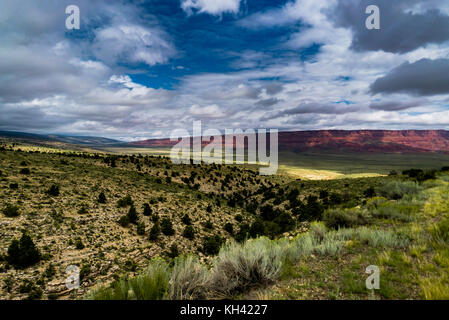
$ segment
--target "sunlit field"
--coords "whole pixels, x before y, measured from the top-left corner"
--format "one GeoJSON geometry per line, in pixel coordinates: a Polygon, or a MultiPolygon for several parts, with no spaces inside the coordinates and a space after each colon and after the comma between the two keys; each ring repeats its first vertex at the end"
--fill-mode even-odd
{"type": "MultiPolygon", "coordinates": [[[[279,152],[279,167],[278,174],[288,176],[295,179],[314,180],[348,178],[373,177],[387,175],[393,171],[399,172],[411,167],[422,169],[434,169],[439,168],[449,163],[449,155],[438,153],[407,154],[395,153],[387,153],[383,154],[379,153],[314,153],[306,152],[302,153],[284,152],[279,152]]],[[[104,148],[103,151],[119,154],[131,154],[154,155],[166,157],[170,157],[171,148],[104,148]]],[[[241,164],[245,161],[235,161],[236,164],[241,164]]]]}

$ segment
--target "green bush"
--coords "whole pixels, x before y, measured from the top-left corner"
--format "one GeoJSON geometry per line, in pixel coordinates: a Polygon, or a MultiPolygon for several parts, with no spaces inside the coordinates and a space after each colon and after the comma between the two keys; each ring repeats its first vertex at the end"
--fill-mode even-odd
{"type": "Polygon", "coordinates": [[[150,229],[149,240],[154,241],[156,241],[159,237],[161,232],[159,222],[155,222],[152,228],[150,229]]]}
{"type": "Polygon", "coordinates": [[[235,234],[234,233],[234,231],[233,224],[231,223],[226,223],[224,227],[224,230],[230,234],[231,235],[235,234]]]}
{"type": "Polygon", "coordinates": [[[250,226],[247,224],[242,224],[239,230],[235,235],[234,238],[236,241],[241,243],[250,237],[250,226]]]}
{"type": "Polygon", "coordinates": [[[274,223],[275,223],[279,226],[279,230],[276,234],[285,232],[290,231],[295,227],[295,222],[291,216],[291,215],[285,212],[282,212],[276,219],[275,217],[274,223]]]}
{"type": "Polygon", "coordinates": [[[3,209],[2,211],[5,216],[8,217],[16,217],[20,215],[19,207],[18,206],[10,205],[12,204],[7,204],[3,209]]]}
{"type": "Polygon", "coordinates": [[[186,214],[182,217],[181,221],[186,225],[191,225],[192,223],[192,221],[189,215],[187,214],[186,214]]]}
{"type": "Polygon", "coordinates": [[[18,189],[19,186],[18,183],[11,183],[9,186],[10,189],[14,190],[18,189]]]}
{"type": "Polygon", "coordinates": [[[128,195],[118,200],[117,205],[118,208],[122,208],[130,206],[132,206],[134,202],[133,201],[130,195],[128,195]]]}
{"type": "Polygon", "coordinates": [[[127,214],[127,217],[130,223],[133,224],[137,225],[138,221],[138,215],[136,210],[134,206],[132,205],[131,205],[127,214]]]}
{"type": "Polygon", "coordinates": [[[91,266],[88,264],[86,264],[81,267],[79,275],[80,279],[80,281],[83,281],[91,272],[91,266]]]}
{"type": "Polygon", "coordinates": [[[98,199],[98,203],[105,204],[107,201],[106,197],[104,193],[105,192],[101,192],[99,195],[98,199]]]}
{"type": "Polygon", "coordinates": [[[259,236],[262,236],[266,235],[267,232],[265,222],[261,219],[256,219],[251,225],[249,229],[249,234],[251,238],[255,238],[259,236]]]}
{"type": "MultiPolygon", "coordinates": [[[[295,215],[299,215],[299,221],[312,221],[321,220],[324,209],[323,205],[319,202],[316,196],[309,195],[306,200],[306,204],[302,204],[298,207],[294,208],[293,212],[295,215]]],[[[330,201],[333,201],[334,194],[330,194],[330,201]]]]}
{"type": "Polygon", "coordinates": [[[416,178],[416,181],[421,182],[427,181],[428,180],[432,180],[436,179],[436,171],[434,170],[430,170],[432,171],[427,171],[418,175],[416,178]]]}
{"type": "Polygon", "coordinates": [[[28,267],[37,263],[41,260],[41,255],[30,236],[25,233],[23,233],[20,240],[13,240],[8,249],[8,254],[6,258],[7,262],[17,268],[24,268],[28,267]]]}
{"type": "Polygon", "coordinates": [[[363,195],[367,198],[371,198],[376,196],[376,193],[374,187],[373,188],[372,186],[368,188],[364,191],[363,195]]]}
{"type": "Polygon", "coordinates": [[[414,178],[418,176],[419,175],[424,173],[422,169],[407,169],[409,170],[405,170],[401,173],[404,175],[406,175],[410,177],[410,178],[414,178]]]}
{"type": "Polygon", "coordinates": [[[203,242],[202,251],[204,254],[209,255],[215,255],[219,253],[220,248],[224,242],[224,239],[217,235],[214,236],[206,237],[203,242]]]}
{"type": "Polygon", "coordinates": [[[143,222],[141,222],[137,224],[137,234],[140,235],[145,235],[145,223],[143,222]]]}
{"type": "Polygon", "coordinates": [[[370,211],[372,216],[376,218],[391,219],[406,222],[411,221],[416,214],[419,209],[419,205],[410,202],[404,199],[392,202],[388,201],[381,202],[379,201],[374,207],[372,203],[370,203],[370,211]]]}
{"type": "Polygon", "coordinates": [[[168,236],[172,236],[175,234],[175,230],[173,229],[173,225],[170,219],[166,217],[167,218],[162,219],[161,226],[161,230],[164,235],[168,236]]]}
{"type": "Polygon", "coordinates": [[[27,175],[31,173],[29,168],[22,168],[19,173],[22,174],[27,175]]]}
{"type": "Polygon", "coordinates": [[[143,215],[146,216],[151,216],[152,214],[152,210],[148,203],[145,203],[143,206],[143,215]]]}
{"type": "Polygon", "coordinates": [[[75,246],[77,250],[81,250],[85,248],[85,247],[81,239],[82,238],[78,238],[77,240],[76,238],[75,245],[75,246]]]}
{"type": "Polygon", "coordinates": [[[349,228],[361,225],[365,225],[369,223],[369,216],[367,212],[359,209],[330,209],[325,212],[323,216],[323,220],[325,224],[328,228],[334,229],[343,228],[349,228]]]}
{"type": "Polygon", "coordinates": [[[177,244],[172,244],[170,247],[170,249],[168,253],[167,252],[168,257],[173,259],[174,258],[178,257],[179,255],[179,250],[177,244]]]}
{"type": "Polygon", "coordinates": [[[193,240],[195,236],[194,228],[190,225],[186,226],[183,232],[183,236],[188,239],[191,240],[193,240]]]}
{"type": "Polygon", "coordinates": [[[59,186],[54,184],[47,190],[47,194],[51,196],[59,196],[60,192],[59,186]]]}
{"type": "Polygon", "coordinates": [[[125,215],[121,217],[120,218],[118,221],[119,224],[123,227],[127,227],[129,224],[129,218],[125,215]]]}
{"type": "Polygon", "coordinates": [[[380,188],[380,194],[385,197],[389,199],[396,200],[402,199],[406,195],[414,195],[419,193],[423,189],[416,182],[410,181],[401,181],[393,180],[395,181],[390,181],[383,184],[380,188]]]}

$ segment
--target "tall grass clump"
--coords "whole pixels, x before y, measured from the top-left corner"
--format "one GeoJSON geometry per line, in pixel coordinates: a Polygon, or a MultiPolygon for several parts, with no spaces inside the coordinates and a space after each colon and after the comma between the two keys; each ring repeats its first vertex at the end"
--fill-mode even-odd
{"type": "Polygon", "coordinates": [[[88,299],[97,300],[160,300],[164,298],[167,292],[170,278],[170,269],[167,263],[160,259],[153,259],[150,263],[147,269],[141,274],[128,280],[121,280],[114,282],[111,286],[93,291],[88,297],[88,299]]]}
{"type": "Polygon", "coordinates": [[[108,287],[102,287],[89,293],[87,297],[88,300],[130,300],[130,295],[129,284],[127,280],[118,280],[113,283],[108,287]]]}
{"type": "Polygon", "coordinates": [[[346,241],[352,238],[355,230],[349,229],[340,229],[340,230],[328,232],[324,237],[321,242],[320,242],[315,245],[314,252],[315,252],[321,255],[326,255],[335,256],[340,253],[344,246],[346,241]]]}
{"type": "Polygon", "coordinates": [[[434,241],[438,242],[447,243],[449,242],[449,218],[445,218],[432,227],[431,231],[431,235],[433,236],[434,241]]]}
{"type": "Polygon", "coordinates": [[[328,231],[327,227],[326,226],[323,222],[312,222],[310,228],[310,235],[315,239],[319,241],[322,241],[324,238],[328,231]]]}
{"type": "Polygon", "coordinates": [[[328,255],[335,256],[343,249],[346,240],[353,238],[355,231],[352,229],[342,229],[329,231],[322,222],[313,222],[311,226],[309,233],[300,236],[295,239],[284,249],[285,253],[285,260],[289,263],[295,263],[301,258],[310,255],[314,253],[322,255],[328,255]]]}
{"type": "Polygon", "coordinates": [[[170,281],[169,280],[168,299],[173,300],[186,300],[205,299],[207,295],[209,279],[209,272],[199,261],[197,257],[192,256],[182,257],[176,258],[170,281]]]}
{"type": "Polygon", "coordinates": [[[335,256],[339,254],[345,243],[344,241],[340,240],[337,241],[333,239],[326,239],[323,241],[314,248],[315,252],[321,255],[324,255],[335,256]]]}
{"type": "Polygon", "coordinates": [[[286,247],[285,252],[285,260],[289,263],[295,263],[301,258],[310,255],[313,251],[316,245],[317,241],[309,232],[308,234],[302,235],[298,237],[294,240],[286,247]]]}
{"type": "Polygon", "coordinates": [[[402,198],[407,195],[409,196],[418,194],[423,188],[417,183],[412,181],[402,181],[394,180],[384,183],[380,188],[380,194],[385,197],[392,200],[398,200],[402,198]]]}
{"type": "Polygon", "coordinates": [[[280,275],[282,269],[283,257],[282,248],[274,242],[266,238],[260,238],[255,240],[249,240],[244,244],[240,244],[233,242],[226,244],[220,251],[212,271],[210,288],[213,295],[220,297],[230,297],[254,287],[271,283],[275,281],[280,275]]]}
{"type": "Polygon", "coordinates": [[[380,247],[384,248],[389,247],[403,247],[408,246],[409,240],[399,235],[395,232],[391,230],[375,230],[363,227],[356,231],[358,237],[361,241],[366,243],[374,247],[380,247]]]}

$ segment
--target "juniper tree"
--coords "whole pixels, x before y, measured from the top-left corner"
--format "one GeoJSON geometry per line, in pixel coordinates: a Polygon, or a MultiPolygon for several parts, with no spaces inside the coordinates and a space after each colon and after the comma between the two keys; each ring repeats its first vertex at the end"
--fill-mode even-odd
{"type": "Polygon", "coordinates": [[[41,255],[38,249],[29,235],[24,232],[20,240],[13,240],[10,245],[8,249],[8,254],[6,258],[7,262],[17,268],[25,268],[34,264],[40,261],[41,255]]]}
{"type": "Polygon", "coordinates": [[[159,222],[155,222],[152,228],[151,228],[149,236],[149,240],[154,241],[155,241],[159,238],[161,230],[160,232],[160,229],[159,222]]]}
{"type": "Polygon", "coordinates": [[[107,202],[106,196],[105,196],[104,192],[102,192],[99,194],[98,201],[99,203],[103,204],[107,202]]]}
{"type": "Polygon", "coordinates": [[[161,229],[163,234],[167,236],[171,236],[175,234],[175,230],[173,229],[173,225],[170,219],[168,218],[164,218],[161,223],[161,229]]]}
{"type": "Polygon", "coordinates": [[[145,203],[143,206],[143,215],[146,216],[151,216],[152,214],[152,210],[149,205],[150,204],[145,203]]]}
{"type": "Polygon", "coordinates": [[[138,215],[136,210],[134,206],[131,206],[128,212],[127,216],[129,220],[129,222],[133,224],[137,224],[138,220],[138,215]]]}

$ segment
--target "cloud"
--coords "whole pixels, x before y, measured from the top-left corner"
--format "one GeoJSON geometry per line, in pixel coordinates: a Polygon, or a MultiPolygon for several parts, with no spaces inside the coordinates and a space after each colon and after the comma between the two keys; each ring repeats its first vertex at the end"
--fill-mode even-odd
{"type": "Polygon", "coordinates": [[[417,7],[424,2],[421,0],[377,0],[374,4],[378,6],[380,10],[381,20],[380,30],[368,30],[365,26],[365,19],[369,16],[364,12],[368,6],[373,4],[373,0],[348,0],[346,1],[339,1],[334,10],[329,10],[328,15],[329,19],[333,20],[338,27],[350,28],[353,32],[352,49],[359,51],[371,51],[382,50],[387,52],[400,53],[406,53],[428,44],[439,43],[449,41],[449,16],[445,13],[439,10],[446,6],[444,0],[432,0],[426,5],[417,7]],[[422,10],[412,10],[414,6],[422,10]]]}
{"type": "Polygon", "coordinates": [[[167,62],[169,58],[174,55],[176,51],[171,43],[167,34],[158,28],[147,28],[139,25],[131,24],[122,24],[116,25],[112,25],[95,31],[95,39],[92,48],[96,57],[110,64],[116,64],[120,62],[137,63],[145,63],[150,66],[167,62]]]}
{"type": "Polygon", "coordinates": [[[189,14],[196,13],[207,13],[211,15],[215,15],[218,16],[224,13],[238,13],[240,6],[240,0],[181,0],[181,8],[189,14]]]}
{"type": "Polygon", "coordinates": [[[438,59],[434,60],[426,59],[422,59],[413,63],[405,63],[395,68],[384,76],[377,79],[370,87],[371,93],[375,94],[380,93],[408,93],[418,95],[426,96],[444,94],[449,94],[449,59],[438,59]]]}
{"type": "Polygon", "coordinates": [[[263,117],[264,120],[269,120],[284,117],[300,115],[311,114],[338,114],[353,113],[359,111],[361,107],[349,105],[336,103],[305,102],[294,108],[286,109],[281,111],[275,112],[263,117]]]}
{"type": "Polygon", "coordinates": [[[221,118],[225,116],[225,114],[221,111],[219,106],[215,104],[214,105],[204,106],[206,107],[201,107],[198,105],[192,105],[189,110],[189,114],[202,118],[221,118]]]}
{"type": "Polygon", "coordinates": [[[417,99],[415,100],[406,101],[396,100],[391,100],[376,102],[372,102],[369,107],[374,110],[389,111],[400,111],[409,109],[419,107],[429,102],[425,99],[417,99]]]}
{"type": "Polygon", "coordinates": [[[161,0],[117,1],[99,1],[77,0],[81,10],[82,30],[69,32],[64,28],[65,8],[72,0],[43,0],[27,3],[14,0],[2,0],[0,18],[0,129],[98,135],[124,139],[157,136],[167,137],[173,128],[191,129],[193,119],[202,119],[204,127],[227,128],[270,128],[289,129],[354,128],[449,128],[447,113],[447,78],[442,72],[448,69],[449,41],[444,42],[446,17],[449,13],[449,3],[441,0],[395,0],[394,5],[381,0],[381,26],[389,32],[365,34],[363,29],[365,16],[362,0],[330,0],[248,1],[181,1],[185,12],[194,15],[205,13],[188,19],[178,4],[170,5],[161,0]],[[431,35],[426,23],[431,17],[441,29],[435,29],[431,35]],[[391,22],[389,10],[399,18],[391,22]],[[228,12],[236,16],[216,19],[228,12]],[[319,46],[309,56],[302,53],[319,46]],[[351,105],[333,102],[351,100],[351,105]],[[415,29],[410,23],[410,16],[417,24],[415,29]],[[423,100],[413,95],[427,96],[423,100]]]}
{"type": "Polygon", "coordinates": [[[276,98],[269,98],[267,99],[261,100],[257,102],[256,101],[256,106],[265,107],[273,106],[273,105],[277,104],[280,100],[276,98]]]}
{"type": "Polygon", "coordinates": [[[266,85],[265,84],[266,93],[269,95],[274,95],[279,93],[282,92],[282,91],[284,87],[281,83],[270,83],[266,85]]]}
{"type": "Polygon", "coordinates": [[[283,6],[278,8],[274,8],[252,14],[238,21],[238,25],[252,29],[277,27],[282,26],[289,26],[300,21],[305,25],[315,25],[322,21],[325,17],[322,12],[322,9],[334,4],[335,0],[297,0],[288,2],[283,6]]]}

